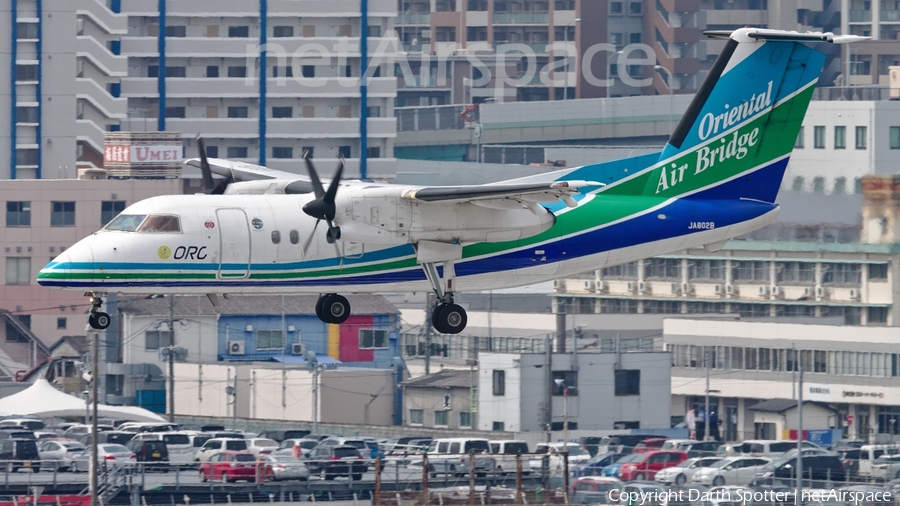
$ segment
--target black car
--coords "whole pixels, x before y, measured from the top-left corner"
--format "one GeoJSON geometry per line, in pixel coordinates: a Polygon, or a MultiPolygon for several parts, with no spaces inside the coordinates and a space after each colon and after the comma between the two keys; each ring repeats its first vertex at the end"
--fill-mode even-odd
{"type": "Polygon", "coordinates": [[[589,453],[592,458],[597,455],[600,442],[601,442],[602,438],[598,436],[587,436],[583,437],[580,437],[575,440],[576,443],[580,445],[589,453]]]}
{"type": "MultiPolygon", "coordinates": [[[[829,482],[841,482],[846,481],[846,470],[839,456],[835,455],[802,455],[802,474],[805,486],[819,487],[829,482]],[[806,480],[811,480],[808,484],[806,480]]],[[[797,471],[797,456],[790,456],[772,462],[765,466],[757,475],[753,482],[755,486],[766,485],[789,484],[796,479],[797,471]]]]}
{"type": "Polygon", "coordinates": [[[35,440],[37,439],[33,431],[18,429],[2,429],[0,432],[0,439],[28,439],[35,440]]]}
{"type": "Polygon", "coordinates": [[[355,480],[361,480],[363,475],[368,470],[368,463],[363,458],[359,450],[352,446],[341,445],[343,446],[321,446],[317,447],[307,454],[305,459],[310,475],[318,475],[325,480],[331,480],[338,476],[348,476],[355,480]]]}
{"type": "Polygon", "coordinates": [[[259,434],[259,438],[267,438],[272,439],[280,443],[288,439],[302,439],[311,433],[311,431],[306,429],[268,429],[259,434]]]}
{"type": "Polygon", "coordinates": [[[142,463],[145,469],[150,470],[161,470],[168,473],[169,467],[169,454],[165,442],[157,440],[132,440],[125,446],[130,450],[135,453],[137,462],[142,463]]]}
{"type": "Polygon", "coordinates": [[[0,461],[8,463],[10,471],[14,472],[23,468],[30,469],[34,472],[39,472],[40,468],[39,455],[35,439],[5,439],[0,442],[0,461]]]}

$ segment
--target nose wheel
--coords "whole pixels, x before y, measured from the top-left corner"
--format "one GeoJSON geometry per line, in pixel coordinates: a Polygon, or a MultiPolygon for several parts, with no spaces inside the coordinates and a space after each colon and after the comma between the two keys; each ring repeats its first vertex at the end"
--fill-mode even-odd
{"type": "Polygon", "coordinates": [[[348,300],[344,297],[338,294],[323,294],[318,300],[316,304],[316,314],[319,319],[326,323],[335,324],[339,324],[344,322],[350,317],[350,305],[348,300]]]}
{"type": "Polygon", "coordinates": [[[109,314],[101,311],[102,301],[102,296],[95,294],[90,294],[92,305],[89,316],[89,324],[93,329],[100,330],[105,330],[110,326],[111,320],[109,314]]]}
{"type": "Polygon", "coordinates": [[[464,330],[467,324],[467,313],[462,307],[454,303],[441,303],[436,307],[432,313],[432,325],[439,333],[450,334],[457,334],[464,330]]]}

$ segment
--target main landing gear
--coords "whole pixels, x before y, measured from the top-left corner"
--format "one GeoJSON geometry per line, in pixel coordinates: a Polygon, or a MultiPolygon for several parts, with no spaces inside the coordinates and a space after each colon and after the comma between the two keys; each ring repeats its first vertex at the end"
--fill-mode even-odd
{"type": "Polygon", "coordinates": [[[344,297],[338,294],[324,294],[318,298],[315,309],[317,317],[325,323],[338,324],[345,322],[349,317],[351,312],[349,301],[344,297]]]}
{"type": "Polygon", "coordinates": [[[452,262],[444,262],[444,281],[446,285],[446,291],[443,286],[434,261],[421,264],[427,278],[432,285],[439,302],[432,313],[432,325],[439,333],[452,334],[457,334],[464,330],[467,324],[467,313],[460,305],[454,303],[453,294],[453,282],[455,277],[452,262]]]}
{"type": "Polygon", "coordinates": [[[102,295],[97,293],[91,293],[89,294],[92,307],[91,308],[89,318],[89,323],[92,328],[98,330],[104,330],[110,326],[111,320],[109,314],[100,311],[102,304],[102,295]]]}

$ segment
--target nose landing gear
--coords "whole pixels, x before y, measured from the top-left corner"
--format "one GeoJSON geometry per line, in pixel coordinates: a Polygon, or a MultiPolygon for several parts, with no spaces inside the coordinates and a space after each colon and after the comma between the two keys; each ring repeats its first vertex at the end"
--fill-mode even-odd
{"type": "Polygon", "coordinates": [[[90,296],[92,306],[89,317],[89,325],[94,329],[99,330],[103,330],[109,327],[111,322],[110,316],[107,313],[100,311],[102,304],[102,294],[91,293],[90,296]]]}

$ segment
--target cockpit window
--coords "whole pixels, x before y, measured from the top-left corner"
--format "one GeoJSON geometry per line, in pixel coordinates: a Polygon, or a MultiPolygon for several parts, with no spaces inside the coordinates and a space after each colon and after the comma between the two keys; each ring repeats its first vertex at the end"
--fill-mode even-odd
{"type": "Polygon", "coordinates": [[[160,216],[152,215],[147,217],[138,229],[138,232],[149,232],[153,233],[158,232],[180,232],[181,230],[178,217],[174,216],[160,216]]]}
{"type": "Polygon", "coordinates": [[[128,215],[120,214],[104,227],[108,230],[135,232],[146,217],[146,215],[128,215]]]}

